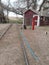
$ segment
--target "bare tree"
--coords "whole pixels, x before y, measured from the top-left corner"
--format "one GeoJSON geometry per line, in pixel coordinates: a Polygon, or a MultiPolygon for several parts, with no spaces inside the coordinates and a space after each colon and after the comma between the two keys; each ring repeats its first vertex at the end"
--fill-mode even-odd
{"type": "MultiPolygon", "coordinates": [[[[4,2],[2,6],[3,6],[3,8],[5,8],[7,10],[7,13],[8,13],[8,9],[9,11],[12,11],[19,14],[23,14],[23,10],[25,10],[25,9],[29,9],[30,7],[32,7],[32,3],[34,8],[32,9],[37,10],[38,7],[37,0],[17,0],[13,2],[13,4],[10,3],[10,0],[8,0],[8,5],[4,5],[4,2]]],[[[39,10],[42,4],[46,0],[43,0],[43,2],[41,4],[38,10],[39,10]]],[[[8,14],[7,15],[8,15],[8,14]]]]}
{"type": "MultiPolygon", "coordinates": [[[[9,12],[7,8],[7,21],[8,23],[9,21],[8,16],[9,12]]],[[[8,8],[10,4],[10,0],[8,0],[8,4],[7,7],[8,8]]]]}

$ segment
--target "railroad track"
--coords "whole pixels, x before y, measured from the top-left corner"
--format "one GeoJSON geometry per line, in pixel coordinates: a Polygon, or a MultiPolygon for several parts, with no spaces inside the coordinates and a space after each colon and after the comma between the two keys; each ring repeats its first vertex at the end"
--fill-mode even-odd
{"type": "MultiPolygon", "coordinates": [[[[18,29],[18,24],[16,24],[18,31],[19,39],[20,41],[23,54],[25,65],[29,65],[29,62],[28,57],[26,51],[23,40],[22,39],[21,33],[19,27],[18,29]]],[[[0,40],[3,38],[7,31],[11,28],[12,24],[10,24],[7,28],[2,34],[0,37],[0,40]]]]}
{"type": "Polygon", "coordinates": [[[2,38],[11,27],[12,25],[11,23],[3,33],[2,31],[2,34],[0,36],[0,41],[2,38]]]}
{"type": "Polygon", "coordinates": [[[21,46],[24,58],[25,65],[30,65],[30,64],[27,52],[26,50],[27,50],[25,47],[24,42],[26,45],[26,46],[30,52],[31,55],[35,61],[36,62],[40,64],[38,65],[42,65],[41,61],[39,59],[39,57],[38,57],[30,46],[29,43],[25,37],[22,31],[22,29],[21,31],[18,27],[19,27],[17,24],[18,33],[19,33],[19,37],[21,42],[21,46]]]}
{"type": "Polygon", "coordinates": [[[22,40],[21,30],[17,27],[19,27],[18,24],[16,24],[18,31],[19,38],[21,42],[20,41],[21,45],[21,46],[23,54],[25,65],[30,65],[29,62],[27,54],[26,49],[24,45],[23,38],[22,40]]]}
{"type": "MultiPolygon", "coordinates": [[[[24,42],[22,38],[22,32],[19,28],[19,26],[20,25],[16,24],[19,37],[20,41],[23,54],[25,65],[30,65],[28,58],[28,57],[25,46],[24,47],[24,42]]],[[[1,36],[0,39],[1,41],[2,38],[11,27],[12,25],[11,23],[1,36]]],[[[35,55],[34,53],[31,54],[34,56],[35,60],[39,60],[38,59],[35,55]]],[[[29,49],[30,49],[30,48],[29,47],[29,49]]],[[[31,52],[32,52],[32,51],[31,50],[31,52]]]]}

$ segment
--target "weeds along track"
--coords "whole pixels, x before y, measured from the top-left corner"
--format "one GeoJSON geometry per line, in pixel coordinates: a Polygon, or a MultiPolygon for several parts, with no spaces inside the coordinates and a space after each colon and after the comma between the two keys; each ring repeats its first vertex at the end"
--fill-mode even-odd
{"type": "Polygon", "coordinates": [[[18,33],[20,41],[23,54],[25,65],[30,65],[29,62],[27,54],[26,49],[24,45],[24,40],[23,42],[22,38],[21,29],[20,31],[19,26],[20,25],[16,24],[18,31],[18,33]]]}
{"type": "Polygon", "coordinates": [[[11,27],[13,25],[11,24],[7,26],[6,29],[7,30],[4,30],[0,36],[0,41],[2,38],[11,27]]]}

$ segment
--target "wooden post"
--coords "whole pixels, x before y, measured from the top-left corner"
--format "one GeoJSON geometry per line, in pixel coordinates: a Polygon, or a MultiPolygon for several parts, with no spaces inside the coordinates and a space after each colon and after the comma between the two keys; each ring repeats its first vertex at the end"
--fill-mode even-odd
{"type": "Polygon", "coordinates": [[[35,19],[33,17],[32,22],[32,30],[34,30],[35,24],[35,19]]]}

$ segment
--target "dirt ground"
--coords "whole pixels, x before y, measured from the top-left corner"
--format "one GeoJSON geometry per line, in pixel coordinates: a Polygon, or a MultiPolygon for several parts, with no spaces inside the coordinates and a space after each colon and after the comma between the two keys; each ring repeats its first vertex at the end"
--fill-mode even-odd
{"type": "Polygon", "coordinates": [[[16,24],[13,24],[13,25],[6,34],[0,41],[0,65],[24,65],[24,60],[22,51],[20,42],[19,38],[16,24]]]}
{"type": "MultiPolygon", "coordinates": [[[[31,54],[28,48],[26,46],[27,49],[28,55],[30,62],[29,60],[30,64],[30,65],[34,64],[32,65],[49,65],[49,27],[35,27],[35,30],[28,29],[24,30],[23,31],[24,34],[26,38],[29,43],[28,43],[34,52],[37,57],[38,55],[39,61],[37,62],[31,54]],[[47,36],[46,34],[47,31],[47,36]]],[[[24,44],[26,45],[26,43],[24,44]]]]}
{"type": "Polygon", "coordinates": [[[6,31],[10,24],[0,24],[0,38],[4,32],[5,31],[6,31]]]}
{"type": "Polygon", "coordinates": [[[6,28],[9,24],[0,24],[0,31],[6,28]]]}
{"type": "MultiPolygon", "coordinates": [[[[49,65],[49,27],[35,27],[35,30],[33,30],[30,28],[27,29],[22,31],[24,35],[25,36],[27,41],[28,41],[28,46],[29,44],[32,49],[34,53],[38,58],[38,62],[34,57],[34,55],[33,57],[30,51],[30,48],[29,50],[25,42],[24,43],[28,57],[29,61],[29,65],[49,65]],[[47,31],[47,35],[46,33],[47,31]]],[[[24,60],[23,53],[21,47],[19,35],[18,30],[16,24],[13,24],[13,25],[4,36],[0,41],[0,65],[25,65],[24,60]]],[[[1,31],[2,30],[6,28],[6,26],[10,25],[8,24],[4,24],[4,27],[3,24],[0,24],[0,33],[1,31]]],[[[21,25],[18,26],[21,28],[21,25]]]]}

